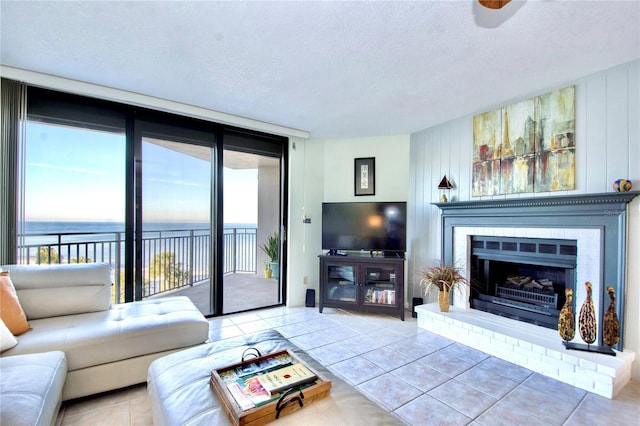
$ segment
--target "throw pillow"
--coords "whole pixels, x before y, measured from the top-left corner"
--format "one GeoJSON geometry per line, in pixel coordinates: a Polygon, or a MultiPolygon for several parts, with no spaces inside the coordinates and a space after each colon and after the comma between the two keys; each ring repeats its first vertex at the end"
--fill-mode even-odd
{"type": "Polygon", "coordinates": [[[0,320],[0,352],[3,352],[15,346],[18,342],[2,320],[0,320]]]}
{"type": "Polygon", "coordinates": [[[26,316],[19,302],[15,288],[9,276],[8,271],[2,271],[0,274],[0,317],[14,336],[17,336],[31,329],[27,321],[26,316]]]}

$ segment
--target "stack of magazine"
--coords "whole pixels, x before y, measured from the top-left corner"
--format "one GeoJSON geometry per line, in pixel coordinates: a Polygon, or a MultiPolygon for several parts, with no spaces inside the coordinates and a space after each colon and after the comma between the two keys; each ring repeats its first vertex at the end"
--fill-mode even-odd
{"type": "Polygon", "coordinates": [[[311,385],[319,378],[308,367],[294,359],[287,353],[283,353],[276,356],[258,360],[254,362],[220,371],[218,371],[220,378],[242,410],[246,410],[266,404],[279,398],[284,391],[293,388],[303,388],[311,385]]]}

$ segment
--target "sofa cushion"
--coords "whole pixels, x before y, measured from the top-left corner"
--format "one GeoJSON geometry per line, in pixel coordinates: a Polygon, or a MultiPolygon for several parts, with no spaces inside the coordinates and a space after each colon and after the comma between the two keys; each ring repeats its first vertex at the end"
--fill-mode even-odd
{"type": "Polygon", "coordinates": [[[0,353],[13,347],[18,343],[16,339],[11,332],[6,326],[2,320],[0,320],[0,353]]]}
{"type": "Polygon", "coordinates": [[[67,366],[64,353],[59,351],[7,357],[0,358],[0,418],[0,424],[16,426],[25,425],[54,425],[56,420],[61,401],[62,392],[67,372],[67,366]]]}
{"type": "Polygon", "coordinates": [[[108,310],[111,304],[111,289],[112,281],[110,265],[105,263],[89,263],[85,264],[20,265],[4,265],[3,268],[9,270],[20,301],[28,320],[108,310]]]}
{"type": "Polygon", "coordinates": [[[24,311],[21,305],[8,271],[2,271],[0,274],[0,317],[10,331],[14,335],[19,335],[29,330],[30,328],[24,311]]]}
{"type": "Polygon", "coordinates": [[[32,331],[21,336],[17,346],[7,351],[2,356],[56,350],[63,350],[66,354],[69,371],[95,366],[136,357],[194,345],[205,342],[208,338],[209,325],[206,319],[187,297],[166,297],[142,301],[115,305],[110,310],[105,311],[40,319],[31,321],[32,331]]]}

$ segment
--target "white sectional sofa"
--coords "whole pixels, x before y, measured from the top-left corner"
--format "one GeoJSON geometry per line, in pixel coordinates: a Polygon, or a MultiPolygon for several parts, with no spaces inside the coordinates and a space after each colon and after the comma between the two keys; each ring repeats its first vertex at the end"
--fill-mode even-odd
{"type": "Polygon", "coordinates": [[[67,370],[66,358],[64,353],[60,351],[53,351],[44,353],[17,355],[0,359],[0,425],[23,426],[45,426],[54,424],[61,404],[62,389],[65,381],[67,370]]]}
{"type": "MultiPolygon", "coordinates": [[[[62,401],[145,382],[149,365],[153,360],[181,349],[203,343],[208,340],[208,322],[187,297],[167,297],[130,303],[111,305],[111,267],[105,263],[37,266],[5,265],[0,268],[8,271],[32,330],[15,337],[19,344],[1,354],[0,366],[3,370],[7,364],[3,358],[18,355],[60,351],[65,353],[67,372],[62,393],[62,401]]],[[[38,380],[27,371],[27,380],[38,380]]]]}

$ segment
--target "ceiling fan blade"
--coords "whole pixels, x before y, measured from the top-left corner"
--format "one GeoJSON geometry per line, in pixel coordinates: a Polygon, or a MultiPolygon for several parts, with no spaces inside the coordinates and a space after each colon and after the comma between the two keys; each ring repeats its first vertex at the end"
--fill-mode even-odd
{"type": "Polygon", "coordinates": [[[512,0],[478,0],[479,3],[483,6],[492,9],[500,9],[510,2],[512,0]]]}

